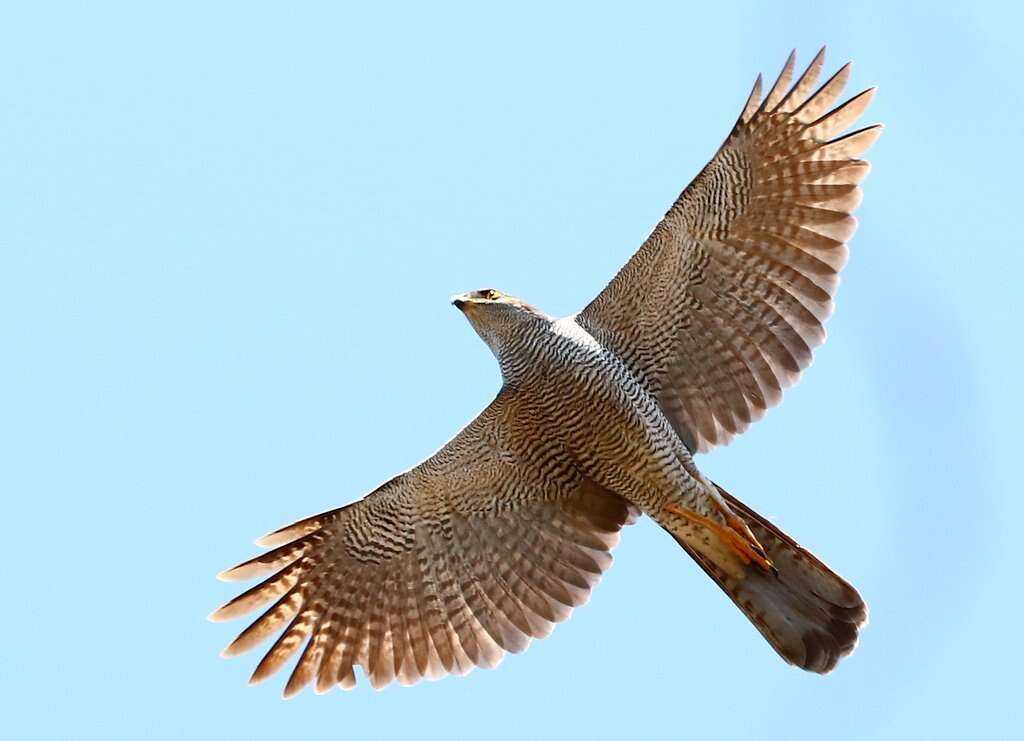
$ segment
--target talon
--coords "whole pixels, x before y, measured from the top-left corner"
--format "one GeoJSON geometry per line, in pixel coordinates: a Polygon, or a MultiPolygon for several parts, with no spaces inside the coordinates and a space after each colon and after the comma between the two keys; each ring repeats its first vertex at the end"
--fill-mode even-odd
{"type": "Polygon", "coordinates": [[[682,517],[688,521],[713,532],[719,536],[725,544],[729,546],[745,566],[753,562],[764,569],[778,575],[777,570],[760,545],[743,522],[734,516],[727,516],[728,524],[722,525],[710,519],[672,504],[667,504],[665,510],[682,517]]]}

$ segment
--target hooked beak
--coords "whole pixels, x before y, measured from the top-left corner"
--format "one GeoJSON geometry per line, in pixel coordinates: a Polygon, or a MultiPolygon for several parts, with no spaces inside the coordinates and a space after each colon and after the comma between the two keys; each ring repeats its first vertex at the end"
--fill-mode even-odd
{"type": "Polygon", "coordinates": [[[455,307],[461,311],[465,311],[465,307],[470,303],[466,299],[464,294],[459,294],[451,297],[451,302],[455,307]]]}

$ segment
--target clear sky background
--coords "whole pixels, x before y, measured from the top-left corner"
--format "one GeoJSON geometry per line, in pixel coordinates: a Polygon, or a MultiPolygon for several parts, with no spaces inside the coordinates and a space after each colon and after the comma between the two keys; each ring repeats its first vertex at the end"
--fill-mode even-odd
{"type": "Polygon", "coordinates": [[[0,24],[0,481],[4,528],[1,698],[6,738],[417,738],[592,738],[875,739],[1009,737],[1017,720],[1021,610],[1019,444],[1021,341],[1021,15],[1006,4],[714,3],[516,8],[221,4],[8,4],[0,24]],[[829,71],[853,58],[851,91],[880,86],[866,121],[884,121],[828,343],[787,401],[733,444],[697,461],[712,477],[777,521],[861,588],[873,611],[858,651],[824,679],[785,666],[724,596],[657,527],[645,521],[625,532],[613,567],[585,609],[499,669],[415,686],[280,699],[284,676],[248,687],[256,655],[227,661],[218,652],[244,624],[210,624],[205,615],[237,591],[213,576],[256,551],[252,539],[295,518],[351,501],[431,453],[490,401],[500,381],[492,355],[448,302],[451,293],[494,285],[560,315],[574,312],[602,288],[725,137],[758,71],[774,75],[793,46],[805,63],[823,42],[829,44],[829,71]]]}

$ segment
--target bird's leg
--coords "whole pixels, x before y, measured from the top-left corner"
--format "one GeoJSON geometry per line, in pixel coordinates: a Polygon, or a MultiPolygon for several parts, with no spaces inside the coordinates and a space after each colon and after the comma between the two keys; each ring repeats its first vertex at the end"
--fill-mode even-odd
{"type": "Polygon", "coordinates": [[[667,504],[664,509],[698,526],[709,530],[717,535],[740,559],[746,566],[753,562],[767,571],[777,573],[776,569],[760,544],[743,521],[731,512],[724,512],[727,524],[723,525],[703,516],[673,504],[667,504]]]}

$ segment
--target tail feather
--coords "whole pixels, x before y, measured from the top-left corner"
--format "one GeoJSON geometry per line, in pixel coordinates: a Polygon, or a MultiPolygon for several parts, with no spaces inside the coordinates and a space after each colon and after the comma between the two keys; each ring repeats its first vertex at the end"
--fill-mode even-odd
{"type": "Polygon", "coordinates": [[[857,590],[773,524],[719,487],[718,488],[734,513],[741,517],[761,544],[778,572],[774,574],[753,563],[746,567],[742,578],[738,579],[674,535],[679,544],[730,597],[785,661],[808,671],[825,674],[856,647],[859,631],[867,621],[867,608],[857,590]]]}

